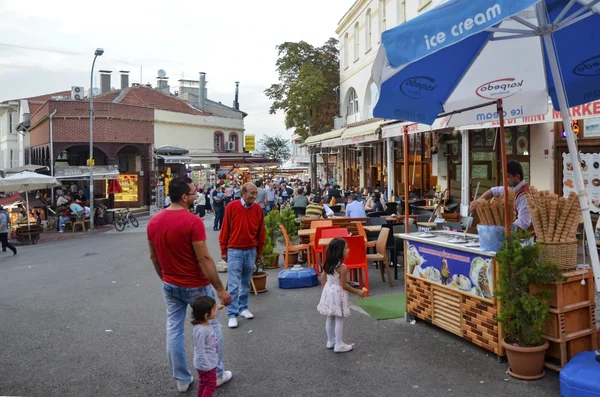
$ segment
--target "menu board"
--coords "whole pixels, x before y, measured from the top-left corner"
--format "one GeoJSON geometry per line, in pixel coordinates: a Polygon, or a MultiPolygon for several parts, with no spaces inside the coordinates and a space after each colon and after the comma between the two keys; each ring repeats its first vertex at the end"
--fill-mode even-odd
{"type": "MultiPolygon", "coordinates": [[[[586,192],[590,202],[590,212],[596,213],[600,213],[600,153],[581,153],[580,151],[579,156],[581,163],[581,168],[586,192]]],[[[572,162],[568,153],[563,153],[563,195],[568,196],[570,192],[577,193],[572,162]]]]}
{"type": "Polygon", "coordinates": [[[494,291],[494,280],[491,259],[476,254],[410,241],[407,245],[407,273],[426,279],[431,282],[441,284],[460,291],[483,298],[492,298],[494,291]]]}

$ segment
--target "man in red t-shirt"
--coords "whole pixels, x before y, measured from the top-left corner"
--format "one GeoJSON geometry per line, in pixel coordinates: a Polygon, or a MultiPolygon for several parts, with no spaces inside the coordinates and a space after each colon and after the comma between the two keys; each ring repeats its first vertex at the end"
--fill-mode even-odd
{"type": "MultiPolygon", "coordinates": [[[[150,256],[157,274],[162,281],[167,311],[167,351],[173,375],[180,392],[186,392],[193,381],[193,377],[188,367],[185,350],[184,333],[187,307],[199,296],[210,296],[215,298],[215,289],[221,304],[227,305],[231,304],[231,297],[220,281],[214,261],[207,248],[205,226],[202,220],[189,211],[196,197],[196,189],[190,178],[178,177],[169,182],[169,194],[171,205],[151,218],[147,228],[150,256]]],[[[217,387],[232,379],[232,371],[224,371],[222,361],[222,335],[219,319],[215,318],[209,321],[216,334],[218,342],[217,387]]]]}
{"type": "Polygon", "coordinates": [[[251,319],[255,316],[248,310],[248,303],[251,279],[254,267],[257,262],[262,260],[262,253],[265,242],[265,231],[263,211],[259,204],[255,203],[258,191],[257,187],[251,183],[246,183],[242,188],[240,200],[234,200],[226,206],[222,229],[219,238],[222,259],[228,262],[228,290],[232,297],[232,302],[228,309],[229,327],[235,329],[238,325],[236,316],[240,315],[247,319],[251,319]]]}

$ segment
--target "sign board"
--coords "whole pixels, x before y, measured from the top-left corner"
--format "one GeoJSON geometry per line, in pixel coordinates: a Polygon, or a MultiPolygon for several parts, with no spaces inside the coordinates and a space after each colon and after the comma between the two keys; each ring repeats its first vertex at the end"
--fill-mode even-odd
{"type": "MultiPolygon", "coordinates": [[[[595,213],[600,213],[600,153],[584,153],[580,152],[579,156],[581,163],[581,167],[585,188],[590,205],[590,212],[595,213]]],[[[563,194],[566,198],[571,192],[578,193],[575,184],[575,176],[571,159],[569,153],[563,153],[563,194]]]]}
{"type": "Polygon", "coordinates": [[[408,272],[414,276],[420,277],[456,290],[482,298],[493,298],[494,287],[493,268],[490,258],[467,252],[450,249],[428,244],[409,242],[407,246],[408,253],[407,258],[408,272]]]}
{"type": "Polygon", "coordinates": [[[244,137],[245,141],[244,146],[246,151],[250,152],[255,151],[255,135],[245,135],[244,137]]]}
{"type": "Polygon", "coordinates": [[[592,118],[585,120],[584,125],[584,137],[596,137],[600,136],[600,117],[595,117],[597,118],[592,118]]]}
{"type": "MultiPolygon", "coordinates": [[[[89,170],[90,167],[84,166],[63,166],[61,167],[56,167],[54,171],[55,177],[58,179],[78,179],[89,178],[90,175],[89,170]]],[[[106,166],[93,166],[94,179],[114,179],[119,177],[118,165],[110,165],[106,166]]]]}

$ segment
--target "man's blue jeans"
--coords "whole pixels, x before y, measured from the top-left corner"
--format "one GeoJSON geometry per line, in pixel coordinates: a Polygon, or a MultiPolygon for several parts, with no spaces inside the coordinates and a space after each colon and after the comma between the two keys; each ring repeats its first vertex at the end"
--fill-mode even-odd
{"type": "Polygon", "coordinates": [[[228,318],[236,318],[241,312],[248,309],[248,302],[251,279],[257,255],[256,249],[241,250],[239,249],[227,249],[228,280],[228,291],[232,297],[232,301],[228,308],[228,318]]]}
{"type": "MultiPolygon", "coordinates": [[[[185,288],[166,283],[163,283],[163,290],[165,298],[167,315],[166,332],[167,352],[174,379],[177,381],[178,385],[185,385],[193,378],[188,366],[185,347],[184,334],[184,326],[188,319],[186,315],[188,305],[191,305],[195,298],[202,296],[209,296],[216,299],[215,292],[212,286],[192,288],[185,288]]],[[[217,335],[218,345],[218,351],[217,378],[222,378],[224,367],[222,361],[222,337],[221,326],[218,317],[209,322],[217,335]]]]}

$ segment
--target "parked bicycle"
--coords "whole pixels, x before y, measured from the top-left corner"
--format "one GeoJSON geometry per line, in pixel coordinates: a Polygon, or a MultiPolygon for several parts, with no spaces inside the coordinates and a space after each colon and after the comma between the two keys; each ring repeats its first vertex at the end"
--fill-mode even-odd
{"type": "Polygon", "coordinates": [[[114,226],[117,231],[122,231],[130,224],[137,228],[139,226],[139,222],[128,208],[126,210],[122,210],[116,213],[115,212],[115,217],[114,226]]]}

